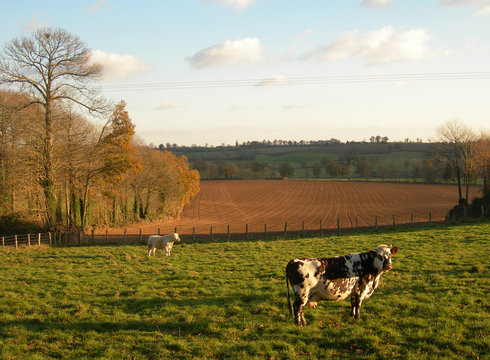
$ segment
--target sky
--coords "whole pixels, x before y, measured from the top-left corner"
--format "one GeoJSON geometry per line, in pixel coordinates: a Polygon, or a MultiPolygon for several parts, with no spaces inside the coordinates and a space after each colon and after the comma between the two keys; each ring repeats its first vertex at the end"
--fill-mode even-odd
{"type": "Polygon", "coordinates": [[[490,0],[143,0],[139,1],[113,0],[28,0],[10,1],[0,0],[0,46],[16,38],[27,36],[34,30],[47,26],[64,29],[82,40],[92,51],[92,59],[104,65],[104,77],[97,85],[105,97],[115,102],[124,101],[139,138],[147,144],[209,145],[213,146],[263,140],[318,140],[334,138],[344,141],[362,141],[378,135],[397,141],[421,139],[427,141],[435,138],[437,127],[446,121],[457,119],[477,132],[490,126],[490,0]]]}

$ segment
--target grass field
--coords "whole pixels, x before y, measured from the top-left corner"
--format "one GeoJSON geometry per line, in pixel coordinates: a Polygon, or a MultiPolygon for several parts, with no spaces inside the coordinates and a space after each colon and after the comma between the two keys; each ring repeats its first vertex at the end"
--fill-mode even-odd
{"type": "Polygon", "coordinates": [[[158,249],[156,258],[147,258],[145,245],[99,247],[6,249],[0,253],[0,359],[311,359],[341,358],[370,359],[484,359],[489,357],[489,246],[490,223],[486,223],[445,227],[421,228],[411,232],[378,232],[317,238],[199,243],[182,242],[175,245],[170,258],[165,258],[158,249]],[[380,287],[364,304],[359,322],[349,318],[350,301],[336,303],[322,302],[316,310],[305,309],[307,327],[301,328],[295,325],[287,310],[284,271],[287,261],[294,257],[330,256],[372,249],[382,243],[398,245],[400,250],[393,258],[393,270],[382,277],[380,287]]]}

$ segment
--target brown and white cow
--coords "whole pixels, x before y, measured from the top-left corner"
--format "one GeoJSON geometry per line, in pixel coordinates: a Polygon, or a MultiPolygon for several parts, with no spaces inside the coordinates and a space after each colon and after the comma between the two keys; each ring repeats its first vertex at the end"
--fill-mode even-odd
{"type": "Polygon", "coordinates": [[[176,233],[170,234],[161,236],[157,235],[150,235],[148,239],[148,256],[155,255],[156,249],[165,249],[165,255],[169,257],[173,245],[175,241],[180,241],[179,235],[176,233]]]}
{"type": "Polygon", "coordinates": [[[289,288],[290,283],[296,298],[293,305],[295,321],[300,326],[306,325],[303,312],[305,306],[316,308],[319,300],[336,301],[351,297],[351,316],[359,319],[362,302],[371,296],[378,286],[380,278],[383,273],[392,269],[391,256],[397,252],[399,248],[385,245],[380,245],[374,250],[362,253],[353,253],[348,255],[328,258],[313,258],[293,259],[286,265],[286,276],[289,311],[293,314],[291,307],[289,288]]]}

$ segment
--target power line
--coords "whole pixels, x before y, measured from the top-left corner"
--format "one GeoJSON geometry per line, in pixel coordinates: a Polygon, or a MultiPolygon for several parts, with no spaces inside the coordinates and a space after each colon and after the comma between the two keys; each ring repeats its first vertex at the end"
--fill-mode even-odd
{"type": "Polygon", "coordinates": [[[482,80],[486,80],[490,79],[490,72],[453,72],[449,73],[429,73],[407,74],[375,75],[306,77],[284,78],[239,79],[198,81],[164,82],[108,85],[102,86],[102,90],[111,91],[141,91],[174,90],[217,88],[250,87],[285,86],[312,85],[345,84],[358,83],[393,82],[434,81],[443,81],[482,80]]]}

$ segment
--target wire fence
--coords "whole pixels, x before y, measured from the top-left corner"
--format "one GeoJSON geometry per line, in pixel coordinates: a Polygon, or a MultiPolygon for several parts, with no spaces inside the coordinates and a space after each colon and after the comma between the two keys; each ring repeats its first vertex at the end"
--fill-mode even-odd
{"type": "MultiPolygon", "coordinates": [[[[305,228],[305,221],[301,222],[301,226],[292,226],[286,221],[279,231],[276,225],[272,230],[266,223],[259,231],[256,226],[252,231],[247,224],[231,227],[230,225],[217,227],[210,225],[204,230],[202,226],[182,229],[174,227],[173,231],[179,234],[180,238],[188,242],[227,241],[266,240],[270,239],[315,236],[323,237],[336,234],[347,233],[384,229],[403,229],[436,224],[448,224],[467,219],[466,212],[464,208],[462,213],[458,215],[454,212],[448,212],[444,220],[433,220],[432,211],[428,212],[427,218],[422,220],[418,217],[415,222],[413,212],[408,221],[398,223],[394,214],[389,223],[384,216],[382,224],[379,216],[375,214],[371,225],[365,226],[360,226],[357,218],[349,226],[343,227],[338,216],[336,220],[336,226],[325,227],[321,220],[315,228],[305,228]]],[[[161,235],[160,228],[145,234],[141,228],[138,232],[129,232],[125,228],[122,233],[109,233],[107,229],[103,234],[92,231],[88,234],[81,231],[60,231],[32,234],[27,234],[7,236],[1,236],[2,249],[13,247],[18,248],[47,245],[52,246],[72,246],[130,244],[145,243],[150,235],[161,235]]],[[[485,216],[485,209],[482,205],[481,212],[481,218],[485,216]]]]}

